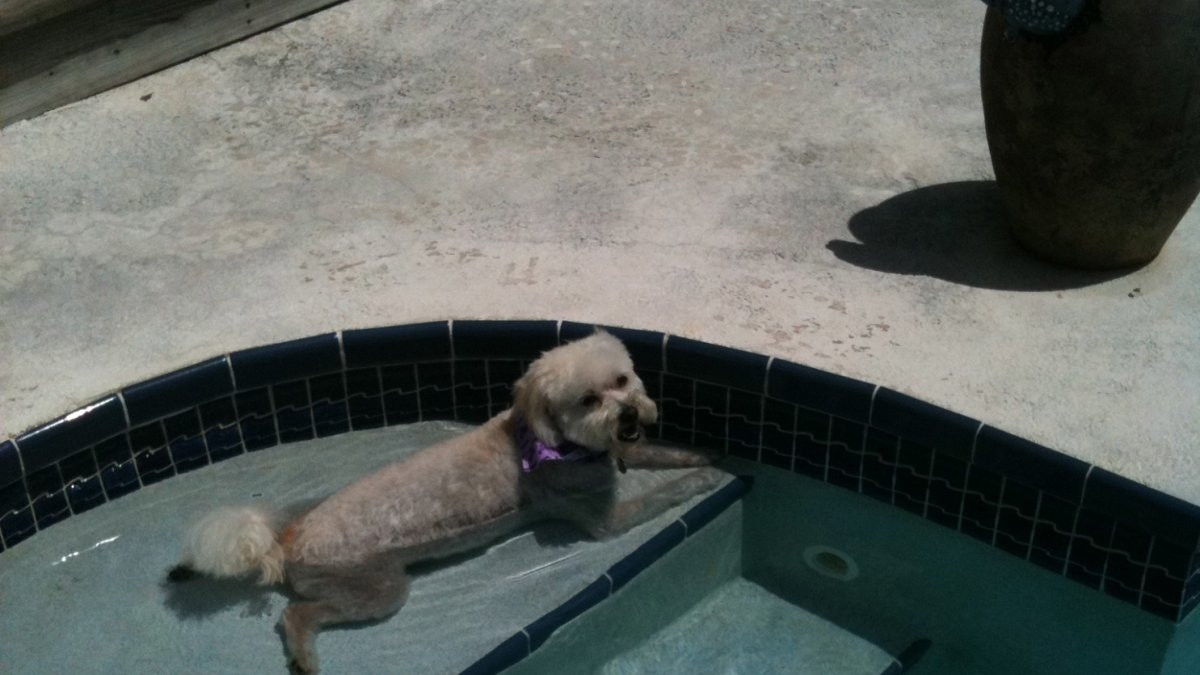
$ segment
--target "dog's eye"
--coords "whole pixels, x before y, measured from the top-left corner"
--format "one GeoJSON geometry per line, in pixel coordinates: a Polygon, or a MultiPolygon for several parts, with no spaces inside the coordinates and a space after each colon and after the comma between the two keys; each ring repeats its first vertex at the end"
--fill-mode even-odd
{"type": "Polygon", "coordinates": [[[601,402],[599,398],[596,394],[589,393],[580,399],[580,405],[586,407],[593,407],[601,402]]]}
{"type": "Polygon", "coordinates": [[[618,388],[624,388],[628,383],[628,377],[624,375],[620,375],[616,380],[616,384],[618,388]]]}

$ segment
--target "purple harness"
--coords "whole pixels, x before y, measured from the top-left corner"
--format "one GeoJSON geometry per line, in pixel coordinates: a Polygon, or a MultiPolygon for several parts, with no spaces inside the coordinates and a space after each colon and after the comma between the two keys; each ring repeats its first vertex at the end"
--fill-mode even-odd
{"type": "Polygon", "coordinates": [[[537,437],[522,418],[517,418],[515,425],[515,439],[521,454],[522,471],[529,474],[542,462],[590,462],[603,460],[608,456],[606,451],[594,451],[566,439],[560,446],[553,446],[544,442],[537,437]]]}

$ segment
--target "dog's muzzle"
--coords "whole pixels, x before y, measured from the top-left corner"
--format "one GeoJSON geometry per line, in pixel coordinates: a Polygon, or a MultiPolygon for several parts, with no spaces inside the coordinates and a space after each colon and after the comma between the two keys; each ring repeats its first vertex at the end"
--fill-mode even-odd
{"type": "Polygon", "coordinates": [[[629,443],[638,441],[641,437],[641,429],[639,423],[639,413],[635,407],[627,405],[622,405],[618,417],[618,424],[617,439],[622,442],[629,443]]]}

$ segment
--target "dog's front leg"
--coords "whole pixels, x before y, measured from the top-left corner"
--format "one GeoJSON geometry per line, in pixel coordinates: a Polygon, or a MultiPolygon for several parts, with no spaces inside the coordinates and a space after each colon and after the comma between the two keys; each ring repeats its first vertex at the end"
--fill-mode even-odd
{"type": "Polygon", "coordinates": [[[702,467],[713,464],[719,457],[701,451],[659,446],[640,445],[625,450],[621,453],[621,457],[629,467],[636,468],[660,469],[702,467]]]}
{"type": "Polygon", "coordinates": [[[713,490],[730,479],[730,475],[713,467],[703,467],[665,484],[641,496],[613,503],[601,510],[576,514],[575,522],[595,538],[602,539],[618,535],[700,494],[713,490]]]}

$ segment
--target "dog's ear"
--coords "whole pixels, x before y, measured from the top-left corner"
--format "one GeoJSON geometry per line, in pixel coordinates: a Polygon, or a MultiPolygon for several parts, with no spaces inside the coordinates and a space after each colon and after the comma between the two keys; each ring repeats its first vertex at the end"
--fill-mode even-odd
{"type": "Polygon", "coordinates": [[[546,377],[536,361],[526,373],[514,384],[514,411],[523,418],[538,439],[552,446],[561,445],[563,438],[551,416],[550,401],[545,391],[546,377]]]}

